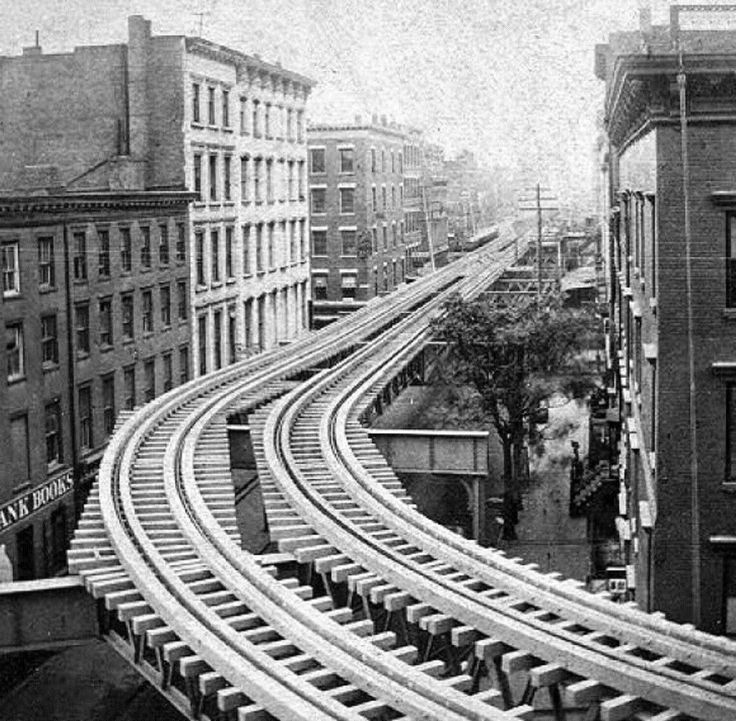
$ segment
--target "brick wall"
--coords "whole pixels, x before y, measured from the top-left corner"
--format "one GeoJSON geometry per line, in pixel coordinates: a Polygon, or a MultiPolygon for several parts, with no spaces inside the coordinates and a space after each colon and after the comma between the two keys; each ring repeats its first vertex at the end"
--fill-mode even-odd
{"type": "MultiPolygon", "coordinates": [[[[712,205],[712,191],[736,188],[736,158],[731,151],[736,127],[722,123],[714,126],[692,125],[689,130],[690,181],[696,404],[698,435],[698,513],[702,589],[703,626],[717,631],[721,596],[711,592],[720,585],[720,563],[707,538],[714,534],[736,534],[736,497],[723,490],[725,460],[725,383],[712,372],[712,361],[736,359],[736,319],[725,317],[725,211],[712,205]]],[[[660,203],[659,226],[659,295],[660,369],[661,377],[658,474],[661,523],[657,527],[655,541],[655,603],[685,619],[689,610],[681,589],[688,587],[691,546],[691,483],[688,435],[688,384],[684,242],[684,221],[679,128],[664,128],[659,131],[658,154],[660,173],[657,192],[660,203]]]]}
{"type": "MultiPolygon", "coordinates": [[[[689,128],[691,241],[697,430],[698,494],[693,498],[690,440],[685,231],[680,132],[678,126],[661,126],[626,151],[620,158],[620,190],[644,191],[644,196],[631,195],[621,199],[621,241],[624,245],[626,219],[639,202],[644,209],[644,225],[649,225],[651,208],[646,192],[656,191],[656,240],[647,236],[638,266],[634,246],[621,248],[625,267],[628,252],[630,301],[624,297],[619,318],[630,365],[629,384],[634,404],[638,401],[643,447],[630,453],[629,474],[632,489],[631,515],[637,516],[636,502],[647,497],[643,472],[647,453],[656,450],[656,491],[657,517],[651,540],[640,527],[639,553],[631,558],[638,570],[637,600],[645,607],[661,610],[677,621],[693,620],[693,577],[700,574],[699,599],[702,627],[715,632],[721,631],[723,560],[709,541],[711,535],[736,535],[736,496],[723,486],[726,451],[725,381],[736,379],[715,375],[712,362],[736,360],[736,319],[725,310],[726,211],[712,202],[712,191],[736,189],[736,160],[730,150],[736,128],[725,123],[717,125],[692,124],[689,128]],[[657,344],[656,363],[644,357],[644,344],[657,344]],[[637,365],[640,369],[639,396],[633,391],[637,365]],[[637,313],[641,319],[641,347],[635,333],[637,313]],[[651,598],[645,580],[651,571],[651,598]]],[[[627,286],[624,269],[621,287],[627,286]]]]}
{"type": "Polygon", "coordinates": [[[55,214],[38,211],[31,222],[18,216],[1,218],[0,241],[17,240],[20,244],[20,294],[6,297],[0,305],[0,330],[13,322],[23,322],[24,377],[10,382],[6,374],[7,360],[2,343],[0,386],[0,446],[10,447],[10,418],[27,416],[27,448],[16,447],[0,466],[0,506],[66,472],[75,471],[75,492],[5,529],[0,521],[0,535],[18,574],[20,562],[17,535],[32,529],[34,576],[40,576],[59,570],[52,560],[67,540],[53,535],[53,516],[60,504],[66,506],[65,522],[69,531],[75,522],[75,505],[85,496],[108,438],[104,423],[103,377],[114,378],[114,413],[124,409],[124,369],[133,367],[136,381],[135,405],[144,403],[144,361],[154,359],[155,395],[163,394],[165,381],[164,354],[171,353],[172,387],[181,381],[180,349],[187,350],[188,374],[192,378],[190,308],[185,319],[178,319],[177,282],[186,282],[185,299],[188,307],[189,256],[176,260],[178,226],[187,227],[188,219],[181,205],[172,210],[113,209],[64,215],[64,222],[55,214]],[[46,464],[45,405],[58,399],[61,411],[62,463],[46,464]],[[55,313],[58,364],[42,363],[41,316],[55,313]],[[54,285],[41,288],[38,255],[39,237],[53,238],[54,285]],[[91,403],[90,442],[82,445],[79,388],[89,386],[91,403]],[[122,294],[130,292],[134,299],[134,332],[132,340],[122,337],[122,294]],[[86,280],[74,280],[75,233],[85,233],[86,280]],[[112,305],[112,343],[101,345],[100,302],[108,298],[112,305]],[[121,227],[131,229],[131,270],[125,271],[121,263],[121,227]],[[142,327],[142,291],[152,290],[152,329],[147,334],[142,327]],[[88,350],[80,346],[78,308],[85,303],[88,308],[88,350]],[[100,232],[109,233],[109,274],[100,273],[100,232]],[[141,263],[142,226],[151,230],[151,261],[149,269],[141,263]],[[163,323],[160,288],[170,288],[170,324],[163,323]],[[169,230],[169,261],[161,260],[159,252],[161,225],[169,230]],[[65,259],[65,244],[69,249],[69,265],[65,259]],[[27,455],[28,473],[21,471],[27,455]]]}
{"type": "Polygon", "coordinates": [[[125,48],[119,45],[76,48],[72,54],[10,57],[0,59],[0,129],[0,188],[11,188],[24,165],[48,164],[60,166],[64,182],[74,178],[117,152],[120,132],[125,119],[125,96],[124,92],[125,48]]]}
{"type": "MultiPolygon", "coordinates": [[[[314,131],[310,135],[309,146],[325,148],[326,173],[320,174],[310,173],[310,186],[326,186],[325,214],[311,214],[310,222],[313,228],[327,227],[328,256],[324,257],[312,256],[312,267],[316,274],[327,274],[328,301],[338,302],[342,300],[341,270],[357,269],[358,285],[356,300],[364,301],[376,296],[376,272],[379,277],[379,292],[383,291],[383,268],[386,263],[389,280],[388,291],[395,287],[392,270],[394,261],[399,264],[406,254],[405,245],[401,239],[401,228],[404,217],[401,199],[402,174],[400,170],[399,154],[403,154],[403,138],[396,130],[384,131],[380,128],[362,128],[314,131]],[[377,239],[376,247],[365,258],[342,256],[341,226],[355,226],[358,238],[365,233],[371,238],[375,226],[377,239]],[[355,183],[355,213],[348,215],[340,214],[339,185],[355,183]],[[348,146],[354,147],[355,172],[351,174],[340,173],[338,148],[348,146]],[[389,241],[388,248],[384,249],[383,237],[385,223],[389,241]],[[395,223],[397,242],[394,246],[392,229],[395,223]],[[373,208],[373,189],[375,185],[377,206],[373,208]],[[387,203],[384,210],[382,199],[385,186],[387,203]],[[376,153],[376,167],[374,172],[372,151],[376,153]],[[392,151],[394,156],[394,167],[390,167],[392,151]],[[394,190],[395,206],[392,202],[392,186],[394,190]]],[[[397,277],[397,283],[404,279],[397,277]]]]}

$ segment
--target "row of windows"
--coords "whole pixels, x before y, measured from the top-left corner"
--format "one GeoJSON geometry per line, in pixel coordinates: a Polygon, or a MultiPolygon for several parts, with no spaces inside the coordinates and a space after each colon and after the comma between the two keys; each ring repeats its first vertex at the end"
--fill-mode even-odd
{"type": "MultiPolygon", "coordinates": [[[[144,336],[168,329],[172,324],[172,300],[170,284],[159,285],[157,294],[153,288],[141,289],[140,294],[140,304],[136,312],[136,293],[131,291],[120,295],[121,311],[121,333],[123,341],[128,342],[136,337],[136,325],[144,336]],[[157,297],[157,313],[154,312],[154,297],[157,297]],[[136,322],[137,313],[140,320],[136,322]]],[[[112,345],[114,340],[112,319],[113,315],[112,296],[99,300],[99,341],[103,349],[112,345]]],[[[176,285],[176,316],[179,322],[185,322],[188,317],[189,298],[185,281],[178,281],[176,285]]],[[[80,332],[80,324],[77,320],[77,351],[79,354],[80,332]]]]}
{"type": "Polygon", "coordinates": [[[233,280],[237,274],[248,276],[255,272],[261,273],[268,269],[284,268],[288,265],[306,261],[306,222],[302,219],[297,221],[292,219],[266,223],[244,224],[241,229],[240,245],[236,246],[235,228],[231,226],[225,227],[224,246],[219,228],[211,228],[207,234],[204,229],[195,229],[195,246],[196,280],[197,286],[205,286],[233,280]],[[238,257],[240,261],[240,267],[236,267],[238,257]]]}
{"type": "MultiPolygon", "coordinates": [[[[103,351],[111,348],[119,332],[124,341],[134,340],[136,332],[135,297],[133,292],[120,294],[121,328],[115,330],[113,320],[113,296],[102,297],[94,304],[89,302],[77,303],[74,308],[74,334],[77,357],[86,357],[91,351],[91,308],[97,310],[97,335],[96,340],[103,351]]],[[[157,293],[151,288],[140,290],[140,331],[144,334],[151,334],[156,330],[165,330],[172,325],[172,301],[171,286],[167,283],[159,286],[157,293]],[[154,300],[157,296],[157,314],[154,313],[154,300]]],[[[7,374],[8,381],[14,382],[24,379],[26,375],[26,346],[24,320],[19,320],[5,323],[7,374]]],[[[40,316],[41,336],[41,359],[44,369],[55,367],[59,361],[58,346],[59,342],[56,313],[40,316]]],[[[188,294],[185,280],[176,283],[176,315],[179,323],[188,319],[188,294]]]]}
{"type": "Polygon", "coordinates": [[[656,249],[655,226],[655,201],[653,195],[645,196],[638,194],[626,194],[622,200],[622,211],[619,221],[622,226],[614,230],[614,234],[617,239],[618,260],[619,268],[625,269],[626,286],[631,287],[631,265],[627,260],[631,256],[637,273],[641,273],[642,281],[648,274],[651,278],[651,292],[652,296],[656,295],[656,249]],[[647,262],[647,253],[651,253],[648,269],[647,262]],[[625,253],[624,258],[619,257],[621,252],[625,253]]]}
{"type": "Polygon", "coordinates": [[[177,350],[178,364],[178,375],[174,376],[173,361],[174,351],[163,352],[160,357],[161,371],[161,386],[158,388],[156,368],[158,363],[157,356],[150,356],[142,361],[143,379],[142,389],[138,392],[136,378],[138,364],[132,364],[123,368],[123,408],[129,410],[134,408],[140,402],[146,403],[152,400],[161,393],[171,390],[175,385],[182,384],[188,381],[190,377],[189,360],[189,346],[185,344],[179,346],[177,350]]]}
{"type": "MultiPolygon", "coordinates": [[[[251,134],[255,137],[286,139],[290,141],[304,142],[304,112],[289,107],[239,96],[239,130],[241,134],[251,134]]],[[[227,88],[219,88],[208,84],[204,86],[195,81],[192,85],[191,121],[196,124],[206,124],[210,126],[220,126],[224,129],[231,130],[231,91],[227,88]]]]}
{"type": "MultiPolygon", "coordinates": [[[[26,374],[24,322],[20,320],[6,323],[5,327],[7,378],[9,382],[15,382],[24,379],[26,374]]],[[[57,319],[56,313],[42,315],[40,319],[41,335],[41,361],[44,369],[55,368],[59,364],[57,319]]]]}
{"type": "MultiPolygon", "coordinates": [[[[313,271],[313,297],[315,301],[336,300],[352,300],[356,298],[358,288],[357,281],[357,272],[340,272],[339,297],[330,297],[329,288],[329,271],[313,271]]],[[[380,270],[376,265],[372,271],[374,295],[378,295],[381,290],[387,292],[405,279],[405,258],[392,261],[390,267],[386,262],[380,270]]]]}
{"type": "Polygon", "coordinates": [[[407,167],[416,168],[420,167],[422,164],[422,153],[420,147],[415,145],[404,145],[404,151],[407,167]]]}
{"type": "MultiPolygon", "coordinates": [[[[337,148],[336,162],[339,173],[354,173],[356,169],[355,165],[354,148],[350,147],[337,148]]],[[[310,163],[310,172],[316,174],[326,172],[326,148],[315,147],[309,149],[310,163]]]]}
{"type": "MultiPolygon", "coordinates": [[[[375,148],[371,148],[368,159],[368,165],[372,173],[403,173],[403,158],[401,150],[397,153],[392,149],[388,154],[384,148],[379,151],[375,148]]],[[[352,173],[356,172],[355,152],[353,147],[338,147],[334,158],[335,166],[339,173],[352,173]]],[[[312,147],[309,152],[310,160],[310,172],[314,174],[322,174],[327,172],[327,148],[321,147],[312,147]]]]}
{"type": "MultiPolygon", "coordinates": [[[[343,272],[340,276],[340,297],[334,299],[341,300],[352,300],[356,298],[357,292],[357,273],[349,273],[343,272]]],[[[315,301],[330,300],[328,285],[328,273],[319,273],[315,272],[313,275],[313,296],[315,301]]]]}
{"type": "MultiPolygon", "coordinates": [[[[650,278],[650,294],[655,297],[657,276],[656,269],[657,258],[656,219],[656,198],[652,195],[626,193],[622,199],[621,213],[613,220],[613,230],[615,258],[618,269],[624,272],[626,286],[631,287],[631,278],[632,264],[636,273],[641,274],[641,279],[650,278]]],[[[726,291],[725,306],[731,308],[736,307],[736,213],[726,213],[726,237],[725,260],[726,291]]]]}
{"type": "MultiPolygon", "coordinates": [[[[81,449],[91,449],[103,442],[112,434],[116,417],[116,371],[101,376],[95,381],[82,384],[77,387],[78,442],[81,449]],[[93,402],[94,386],[99,388],[98,405],[93,402]]],[[[122,406],[130,410],[140,401],[152,400],[157,395],[156,378],[156,356],[142,360],[143,376],[143,385],[141,394],[136,392],[136,363],[122,369],[122,406]]],[[[44,405],[44,425],[45,457],[47,465],[52,468],[64,463],[64,428],[60,401],[56,399],[44,405]]],[[[27,414],[16,414],[10,420],[10,433],[14,446],[14,471],[20,482],[30,478],[30,452],[27,414]]],[[[189,352],[187,344],[178,348],[178,375],[175,379],[173,368],[173,351],[161,354],[161,391],[168,391],[177,383],[185,383],[189,378],[189,352]]]]}
{"type": "Polygon", "coordinates": [[[405,215],[406,232],[411,233],[421,230],[422,225],[424,221],[424,215],[419,212],[407,212],[405,215]]]}
{"type": "MultiPolygon", "coordinates": [[[[97,274],[100,279],[110,278],[112,271],[112,246],[109,228],[97,228],[95,232],[96,240],[96,255],[88,242],[89,234],[85,231],[72,231],[72,271],[74,280],[80,282],[87,281],[91,270],[90,265],[93,258],[96,262],[97,274]]],[[[173,249],[176,262],[186,262],[186,232],[184,224],[178,224],[175,244],[172,250],[168,224],[158,224],[155,237],[152,236],[152,228],[148,225],[141,225],[138,247],[140,270],[152,269],[155,261],[161,266],[169,266],[173,249]]],[[[8,240],[0,243],[0,263],[2,270],[3,295],[6,297],[21,294],[20,264],[20,241],[8,240]]],[[[52,236],[38,236],[37,241],[37,258],[39,287],[44,290],[56,287],[56,238],[52,236]]],[[[134,252],[131,227],[119,227],[117,233],[116,245],[119,255],[121,272],[132,272],[134,252]]]]}
{"type": "MultiPolygon", "coordinates": [[[[371,211],[376,212],[401,209],[404,199],[403,185],[396,186],[392,184],[389,189],[385,184],[380,187],[380,205],[379,200],[378,189],[374,184],[371,188],[371,211]]],[[[313,215],[325,214],[327,210],[327,188],[319,187],[312,187],[310,194],[310,210],[313,215]]],[[[355,214],[355,187],[338,187],[339,214],[355,214]]]]}
{"type": "MultiPolygon", "coordinates": [[[[380,202],[380,207],[379,204],[378,191],[375,185],[371,189],[371,208],[373,212],[387,211],[389,208],[387,186],[381,185],[380,202]]],[[[403,185],[398,185],[398,207],[397,204],[397,197],[396,186],[392,184],[390,187],[390,209],[395,210],[402,207],[404,199],[404,190],[403,185]]]]}
{"type": "MultiPolygon", "coordinates": [[[[103,442],[112,434],[117,413],[116,406],[115,371],[99,377],[95,382],[82,383],[77,389],[78,441],[81,449],[91,449],[103,442]],[[97,383],[99,387],[99,405],[93,404],[93,387],[97,383]]],[[[174,376],[172,351],[161,354],[161,389],[156,388],[156,355],[142,360],[143,380],[141,392],[136,391],[136,363],[122,368],[122,404],[125,409],[133,409],[138,402],[153,400],[159,391],[164,392],[172,389],[176,382],[183,383],[189,379],[189,350],[187,344],[178,347],[178,377],[174,376]]],[[[45,453],[47,465],[52,467],[64,462],[63,426],[60,402],[56,400],[45,405],[44,411],[45,453]]],[[[24,413],[11,419],[11,438],[28,437],[27,426],[27,417],[24,413]]],[[[30,455],[26,452],[26,475],[22,478],[28,478],[30,473],[27,460],[30,455]]]]}
{"type": "MultiPolygon", "coordinates": [[[[375,226],[371,228],[370,235],[366,235],[364,239],[359,237],[355,229],[339,229],[340,244],[338,253],[343,256],[359,256],[364,257],[369,254],[373,254],[382,249],[395,248],[404,243],[404,227],[403,222],[398,225],[394,222],[390,227],[385,224],[379,229],[375,226]]],[[[327,229],[314,227],[311,231],[312,247],[312,255],[316,257],[323,257],[335,254],[338,248],[330,248],[328,241],[328,234],[327,229]]]]}
{"type": "MultiPolygon", "coordinates": [[[[243,303],[242,351],[248,353],[265,349],[269,340],[266,334],[268,328],[271,335],[271,344],[288,339],[290,321],[296,331],[307,328],[307,281],[302,281],[291,286],[278,289],[254,298],[248,298],[243,303]]],[[[218,370],[226,363],[236,362],[239,349],[237,308],[235,303],[212,311],[212,333],[210,338],[208,315],[202,314],[197,319],[198,345],[198,374],[203,375],[212,370],[218,370]],[[209,346],[212,342],[212,368],[209,364],[209,346]]]]}
{"type": "MultiPolygon", "coordinates": [[[[282,202],[304,200],[304,191],[306,182],[304,161],[245,156],[240,157],[240,175],[239,179],[240,201],[244,203],[255,202],[260,203],[266,201],[271,203],[277,200],[282,202]]],[[[213,152],[206,155],[195,153],[193,157],[193,176],[194,190],[201,200],[219,201],[221,191],[224,202],[234,202],[233,171],[232,155],[222,156],[222,178],[219,172],[219,155],[213,152]],[[205,178],[202,171],[206,164],[207,170],[208,193],[203,194],[205,178]],[[223,187],[220,192],[220,181],[223,187]]]]}

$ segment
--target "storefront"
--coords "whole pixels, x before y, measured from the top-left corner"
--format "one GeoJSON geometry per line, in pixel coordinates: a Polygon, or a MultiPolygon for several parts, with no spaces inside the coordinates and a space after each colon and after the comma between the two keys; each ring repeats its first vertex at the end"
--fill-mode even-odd
{"type": "Polygon", "coordinates": [[[72,470],[68,469],[0,506],[0,544],[5,544],[5,550],[12,563],[14,580],[26,580],[63,573],[66,567],[66,552],[69,538],[74,522],[74,482],[72,470]]]}

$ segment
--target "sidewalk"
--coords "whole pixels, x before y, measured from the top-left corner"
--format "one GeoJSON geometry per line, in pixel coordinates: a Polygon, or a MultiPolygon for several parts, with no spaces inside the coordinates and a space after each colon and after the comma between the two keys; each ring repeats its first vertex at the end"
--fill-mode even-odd
{"type": "Polygon", "coordinates": [[[585,580],[590,568],[591,549],[586,536],[586,519],[569,517],[569,478],[572,453],[571,440],[580,443],[580,455],[583,459],[587,453],[588,431],[588,411],[586,405],[572,401],[549,409],[549,420],[542,431],[543,445],[530,451],[530,483],[522,491],[523,505],[516,528],[518,541],[500,541],[500,545],[510,556],[520,556],[527,562],[537,563],[543,572],[558,571],[567,577],[585,580]]]}

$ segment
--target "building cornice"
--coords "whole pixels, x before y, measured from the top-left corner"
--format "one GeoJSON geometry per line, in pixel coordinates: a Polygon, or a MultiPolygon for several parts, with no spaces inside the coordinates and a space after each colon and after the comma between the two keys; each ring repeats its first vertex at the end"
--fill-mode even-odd
{"type": "Polygon", "coordinates": [[[335,124],[324,123],[316,124],[310,123],[308,126],[308,132],[314,136],[316,135],[315,140],[328,136],[332,133],[375,133],[387,135],[405,140],[407,139],[407,133],[406,129],[400,126],[386,126],[378,124],[368,124],[334,123],[335,124]]]}
{"type": "Polygon", "coordinates": [[[191,53],[235,66],[238,71],[253,80],[259,77],[263,78],[271,78],[277,82],[284,82],[293,84],[297,90],[301,89],[304,94],[308,95],[312,88],[316,85],[316,81],[308,77],[284,68],[280,65],[269,63],[256,56],[246,54],[241,52],[198,37],[186,36],[185,41],[186,50],[191,53]]]}
{"type": "Polygon", "coordinates": [[[150,208],[179,207],[184,208],[197,197],[196,193],[189,191],[129,191],[111,192],[97,192],[61,193],[49,195],[11,194],[0,194],[0,218],[8,216],[25,215],[33,213],[41,213],[62,214],[106,210],[134,210],[150,208]]]}
{"type": "MultiPolygon", "coordinates": [[[[678,58],[674,54],[652,55],[621,55],[616,58],[606,97],[606,126],[609,138],[619,150],[641,132],[641,128],[653,124],[679,122],[678,58]]],[[[710,122],[732,122],[736,109],[736,54],[684,55],[683,66],[685,70],[688,106],[688,122],[703,120],[710,122]]]]}

